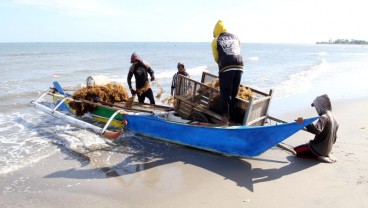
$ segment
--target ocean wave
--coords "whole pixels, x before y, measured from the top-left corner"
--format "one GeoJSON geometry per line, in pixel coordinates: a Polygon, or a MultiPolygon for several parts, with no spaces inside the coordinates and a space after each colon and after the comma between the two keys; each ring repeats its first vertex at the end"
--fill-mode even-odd
{"type": "MultiPolygon", "coordinates": [[[[186,70],[189,75],[192,76],[202,75],[202,72],[208,72],[208,68],[207,65],[203,65],[205,66],[200,66],[192,68],[187,68],[186,70]]],[[[164,70],[165,71],[158,71],[155,75],[156,78],[172,78],[173,76],[177,71],[178,70],[172,70],[168,71],[164,70]]]]}
{"type": "Polygon", "coordinates": [[[323,52],[318,52],[317,55],[322,56],[326,56],[327,54],[327,52],[321,51],[323,52]]]}
{"type": "Polygon", "coordinates": [[[41,76],[30,78],[25,78],[22,80],[3,80],[0,84],[0,88],[4,93],[4,91],[11,92],[16,92],[23,91],[27,89],[31,89],[38,85],[39,85],[46,82],[46,81],[49,82],[52,77],[52,75],[48,76],[41,76]]]}
{"type": "MultiPolygon", "coordinates": [[[[19,91],[15,90],[13,91],[8,91],[7,94],[1,95],[0,96],[0,100],[5,101],[12,101],[20,99],[25,99],[30,98],[30,99],[34,98],[35,99],[38,97],[35,97],[41,95],[42,91],[19,91]]],[[[46,92],[47,90],[43,91],[46,92]]],[[[14,104],[13,101],[12,104],[14,104]]]]}
{"type": "Polygon", "coordinates": [[[327,73],[330,69],[331,68],[329,64],[324,60],[326,59],[322,59],[318,64],[310,66],[306,70],[296,73],[289,75],[287,79],[281,82],[281,83],[274,87],[274,91],[275,91],[274,97],[277,98],[286,97],[295,94],[306,92],[310,89],[312,81],[327,73]]]}
{"type": "Polygon", "coordinates": [[[24,113],[0,114],[0,143],[2,144],[0,147],[0,174],[5,174],[27,166],[53,154],[61,148],[65,148],[74,152],[83,154],[83,153],[105,148],[109,146],[105,139],[94,133],[68,125],[63,120],[55,119],[51,116],[37,111],[31,113],[24,113]]]}
{"type": "Polygon", "coordinates": [[[0,143],[2,144],[0,148],[0,174],[5,174],[9,172],[17,170],[30,164],[37,161],[53,152],[54,151],[50,149],[50,145],[48,141],[44,140],[35,134],[35,129],[29,128],[34,122],[38,122],[34,115],[18,113],[7,114],[9,115],[0,114],[1,119],[0,122],[0,143]]]}
{"type": "MultiPolygon", "coordinates": [[[[173,75],[178,71],[176,70],[158,70],[156,71],[155,72],[155,77],[158,82],[165,84],[171,84],[171,80],[173,77],[173,75]]],[[[196,76],[201,76],[202,74],[202,72],[209,72],[208,69],[207,65],[203,65],[205,66],[200,66],[191,68],[187,68],[186,70],[191,77],[196,76]]],[[[106,75],[111,79],[109,80],[114,81],[118,83],[125,84],[127,83],[127,73],[126,75],[108,74],[110,75],[106,75]]],[[[132,83],[135,83],[135,80],[136,79],[132,78],[132,83]]]]}
{"type": "Polygon", "coordinates": [[[24,52],[14,53],[10,53],[3,55],[6,57],[22,57],[39,56],[44,56],[53,55],[51,56],[64,54],[66,53],[57,52],[53,52],[47,51],[49,52],[24,52]]]}
{"type": "Polygon", "coordinates": [[[248,60],[257,61],[259,60],[259,57],[257,56],[253,56],[255,57],[249,57],[248,60]]]}

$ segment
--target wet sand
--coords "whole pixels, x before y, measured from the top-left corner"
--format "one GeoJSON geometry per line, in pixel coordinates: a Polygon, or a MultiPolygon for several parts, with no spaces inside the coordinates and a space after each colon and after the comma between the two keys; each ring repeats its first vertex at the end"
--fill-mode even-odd
{"type": "MultiPolygon", "coordinates": [[[[22,169],[0,176],[0,207],[158,207],[176,208],[185,207],[333,207],[366,207],[368,203],[368,98],[332,103],[340,125],[337,142],[332,152],[339,162],[331,164],[298,158],[285,151],[275,147],[254,158],[234,158],[136,137],[121,139],[119,148],[114,147],[90,151],[79,152],[61,146],[58,153],[22,169]]],[[[314,135],[301,131],[284,141],[286,145],[295,146],[309,141],[314,135]]],[[[308,117],[317,115],[312,107],[280,118],[290,121],[299,116],[308,117]]]]}

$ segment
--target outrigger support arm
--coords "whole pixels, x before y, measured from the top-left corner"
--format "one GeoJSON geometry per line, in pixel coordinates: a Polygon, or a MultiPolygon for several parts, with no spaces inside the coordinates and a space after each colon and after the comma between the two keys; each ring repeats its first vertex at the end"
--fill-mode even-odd
{"type": "Polygon", "coordinates": [[[113,140],[117,138],[123,133],[123,129],[120,130],[116,132],[111,131],[109,130],[105,130],[102,135],[106,138],[110,140],[113,140]]]}
{"type": "Polygon", "coordinates": [[[102,135],[106,137],[106,138],[111,140],[115,139],[120,136],[123,131],[122,129],[117,132],[114,132],[107,130],[107,128],[110,124],[113,119],[114,119],[116,115],[120,113],[122,114],[126,111],[121,110],[117,110],[109,119],[105,125],[101,132],[102,132],[102,135]]]}
{"type": "Polygon", "coordinates": [[[60,101],[55,107],[52,111],[52,113],[56,111],[65,101],[66,99],[67,101],[68,97],[66,97],[60,101]]]}
{"type": "Polygon", "coordinates": [[[45,93],[39,98],[35,101],[30,102],[34,105],[34,107],[48,114],[58,118],[71,124],[78,127],[91,130],[96,133],[102,135],[106,138],[110,140],[111,140],[115,139],[119,137],[123,131],[122,129],[116,132],[111,131],[107,130],[107,128],[111,122],[114,117],[119,113],[122,113],[119,111],[115,112],[110,118],[109,120],[103,128],[93,125],[83,121],[64,114],[58,111],[56,111],[57,109],[61,104],[61,103],[65,102],[66,98],[61,101],[54,109],[49,108],[42,104],[38,103],[41,99],[44,96],[49,93],[45,93]]]}

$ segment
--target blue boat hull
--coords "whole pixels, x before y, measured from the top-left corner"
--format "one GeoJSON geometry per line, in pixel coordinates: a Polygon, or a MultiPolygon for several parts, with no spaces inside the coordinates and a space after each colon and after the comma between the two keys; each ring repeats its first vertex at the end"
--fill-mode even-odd
{"type": "Polygon", "coordinates": [[[319,117],[305,119],[303,124],[296,124],[295,122],[270,126],[243,126],[221,127],[210,127],[196,126],[178,123],[170,122],[162,118],[155,116],[148,116],[126,115],[125,116],[128,121],[126,128],[139,134],[165,141],[201,149],[232,156],[247,157],[257,156],[276,145],[314,121],[319,117]]]}

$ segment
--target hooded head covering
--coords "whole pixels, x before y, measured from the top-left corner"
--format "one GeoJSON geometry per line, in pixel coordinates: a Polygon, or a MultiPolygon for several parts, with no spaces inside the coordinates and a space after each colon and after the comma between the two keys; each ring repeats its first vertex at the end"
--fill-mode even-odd
{"type": "Polygon", "coordinates": [[[177,67],[178,69],[181,65],[182,66],[185,68],[185,67],[184,63],[180,62],[178,62],[177,67]]]}
{"type": "Polygon", "coordinates": [[[142,61],[141,59],[136,52],[134,52],[131,56],[131,63],[133,63],[137,61],[143,62],[142,61]]]}
{"type": "Polygon", "coordinates": [[[218,21],[215,26],[214,28],[213,35],[215,38],[219,36],[221,33],[226,32],[227,32],[227,30],[224,25],[222,21],[223,20],[218,20],[218,21]]]}
{"type": "Polygon", "coordinates": [[[324,114],[328,111],[332,111],[332,108],[330,100],[327,94],[323,94],[325,95],[318,96],[316,97],[311,105],[313,107],[315,107],[317,112],[320,116],[324,114]]]}

